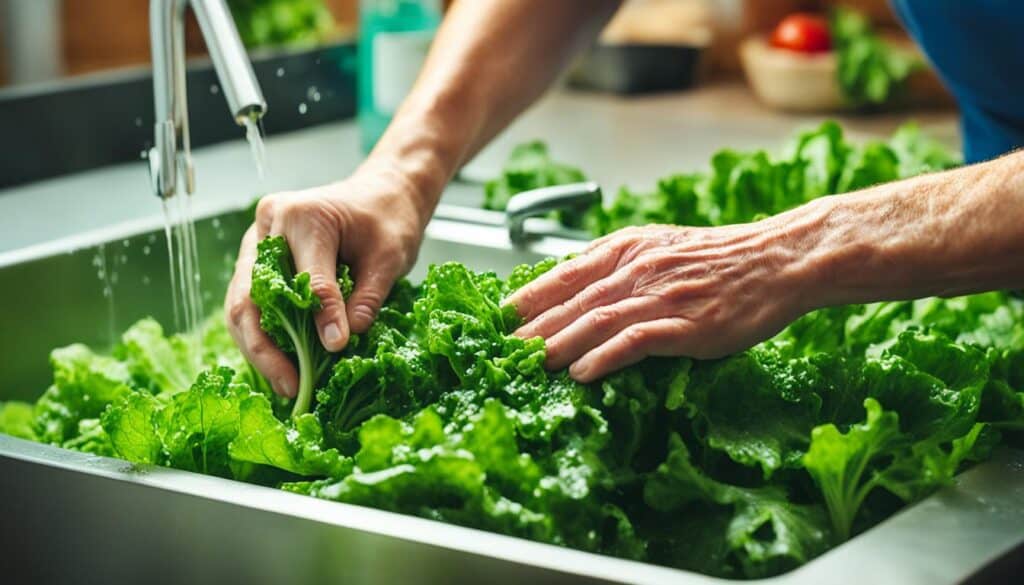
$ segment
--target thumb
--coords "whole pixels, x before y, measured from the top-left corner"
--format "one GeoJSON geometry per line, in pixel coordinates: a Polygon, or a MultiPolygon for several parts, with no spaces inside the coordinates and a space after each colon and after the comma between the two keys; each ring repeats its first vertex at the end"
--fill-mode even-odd
{"type": "Polygon", "coordinates": [[[336,279],[336,250],[328,251],[329,246],[305,245],[295,251],[295,260],[297,272],[309,272],[311,291],[319,297],[322,308],[315,314],[315,321],[321,342],[328,351],[334,352],[341,351],[349,340],[349,328],[346,316],[345,303],[336,279]]]}
{"type": "Polygon", "coordinates": [[[362,263],[354,275],[354,289],[348,300],[347,318],[353,332],[362,333],[368,329],[376,317],[394,282],[398,275],[398,270],[391,267],[391,261],[372,261],[362,263]]]}

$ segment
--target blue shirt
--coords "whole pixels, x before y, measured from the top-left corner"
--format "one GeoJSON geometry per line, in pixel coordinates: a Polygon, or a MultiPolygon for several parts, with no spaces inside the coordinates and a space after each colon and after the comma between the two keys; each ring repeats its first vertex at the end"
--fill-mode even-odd
{"type": "Polygon", "coordinates": [[[959,104],[966,162],[975,162],[990,159],[1024,146],[1024,3],[1020,0],[891,0],[892,5],[907,29],[920,45],[959,104]]]}

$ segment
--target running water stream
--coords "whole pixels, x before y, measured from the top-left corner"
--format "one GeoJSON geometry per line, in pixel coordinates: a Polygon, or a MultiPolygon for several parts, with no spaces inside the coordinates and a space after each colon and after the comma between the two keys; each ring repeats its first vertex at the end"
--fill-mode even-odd
{"type": "MultiPolygon", "coordinates": [[[[202,336],[201,328],[205,315],[203,301],[198,247],[192,203],[192,194],[180,192],[174,196],[162,201],[164,221],[164,229],[169,261],[169,273],[175,329],[182,332],[192,332],[202,336]]],[[[265,191],[267,167],[265,147],[259,119],[247,118],[243,122],[256,169],[261,193],[265,191]]]]}
{"type": "Polygon", "coordinates": [[[263,141],[262,123],[261,119],[246,118],[243,123],[246,132],[245,136],[249,144],[252,155],[257,172],[257,177],[261,185],[261,192],[265,186],[267,167],[265,145],[263,141]]]}

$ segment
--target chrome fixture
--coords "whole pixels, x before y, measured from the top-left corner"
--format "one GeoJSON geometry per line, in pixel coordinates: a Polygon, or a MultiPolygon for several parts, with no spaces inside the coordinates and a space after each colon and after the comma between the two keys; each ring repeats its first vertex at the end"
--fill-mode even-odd
{"type": "Polygon", "coordinates": [[[266,112],[266,103],[225,0],[150,0],[150,24],[155,112],[154,145],[149,152],[149,162],[154,191],[158,197],[165,199],[177,193],[179,176],[184,182],[184,190],[190,194],[194,191],[194,172],[190,154],[187,100],[184,25],[186,8],[190,5],[196,16],[232,115],[239,125],[257,121],[266,112]]]}

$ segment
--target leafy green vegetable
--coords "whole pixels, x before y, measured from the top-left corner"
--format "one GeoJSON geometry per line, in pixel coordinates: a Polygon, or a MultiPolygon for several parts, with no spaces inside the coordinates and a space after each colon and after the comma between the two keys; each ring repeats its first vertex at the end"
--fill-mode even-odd
{"type": "Polygon", "coordinates": [[[898,177],[909,177],[929,172],[951,168],[960,165],[961,161],[942,144],[936,140],[923,134],[918,125],[913,123],[907,123],[900,127],[891,138],[888,144],[894,153],[899,164],[898,177]]]}
{"type": "MultiPolygon", "coordinates": [[[[133,326],[110,358],[77,345],[54,352],[54,385],[31,410],[31,432],[42,440],[89,452],[267,484],[331,500],[373,506],[565,546],[732,577],[765,577],[792,569],[950,481],[965,465],[984,459],[1007,434],[1024,429],[1024,301],[1002,293],[824,309],[801,318],[772,340],[720,361],[652,358],[589,385],[578,384],[564,373],[544,370],[544,342],[511,336],[519,321],[501,299],[556,265],[552,260],[515,269],[507,280],[451,263],[432,267],[421,285],[399,282],[369,332],[353,339],[316,392],[313,411],[289,418],[258,376],[224,367],[239,362],[219,320],[206,323],[204,335],[166,337],[148,320],[133,326]],[[199,366],[203,369],[187,390],[176,381],[199,366]]],[[[14,433],[26,429],[27,406],[14,404],[0,409],[0,422],[12,411],[14,433]]],[[[837,179],[826,164],[813,163],[828,173],[799,171],[823,183],[837,179]]],[[[277,272],[292,292],[300,276],[277,272]]],[[[808,162],[824,147],[798,148],[808,162]]]]}
{"type": "MultiPolygon", "coordinates": [[[[320,299],[311,289],[309,272],[296,274],[290,250],[284,238],[280,236],[271,236],[258,243],[257,257],[253,267],[251,293],[252,299],[260,311],[260,325],[282,350],[295,354],[298,363],[299,385],[292,414],[297,417],[309,411],[313,396],[314,389],[331,365],[333,358],[320,343],[313,316],[320,308],[320,299]]],[[[339,270],[338,289],[352,291],[347,267],[339,270]]]]}
{"type": "Polygon", "coordinates": [[[324,40],[335,30],[335,21],[324,0],[229,0],[228,4],[244,44],[248,47],[258,47],[291,44],[311,44],[324,40]]]}
{"type": "MultiPolygon", "coordinates": [[[[34,405],[0,404],[0,431],[144,465],[163,465],[264,484],[326,499],[387,509],[574,548],[731,577],[761,578],[791,570],[953,480],[962,468],[987,457],[995,446],[1024,431],[1024,300],[1002,293],[828,308],[804,316],[766,343],[722,359],[651,358],[586,386],[545,367],[545,342],[512,336],[520,321],[502,299],[558,264],[554,259],[515,268],[506,279],[452,262],[431,267],[421,284],[397,282],[374,324],[335,357],[323,352],[312,324],[319,303],[306,274],[296,274],[285,240],[271,237],[259,244],[252,291],[265,331],[299,361],[302,391],[291,416],[234,347],[221,320],[214,318],[195,334],[167,336],[152,319],[132,325],[109,356],[76,344],[52,352],[53,384],[34,405]]],[[[954,160],[912,128],[900,130],[890,143],[848,144],[838,126],[828,123],[794,138],[779,157],[725,150],[714,157],[711,172],[668,176],[650,196],[624,191],[610,206],[582,216],[595,231],[652,221],[707,225],[753,220],[829,193],[953,164],[954,160]]],[[[347,295],[352,285],[343,266],[338,287],[347,295]]]]}
{"type": "Polygon", "coordinates": [[[888,102],[902,92],[910,75],[925,65],[919,58],[909,52],[889,45],[873,31],[866,17],[855,10],[837,7],[832,13],[830,29],[838,58],[838,79],[843,94],[850,103],[856,106],[880,105],[888,102]]]}
{"type": "Polygon", "coordinates": [[[351,468],[350,460],[339,455],[336,449],[326,449],[323,445],[323,431],[318,421],[311,413],[303,414],[294,419],[294,426],[290,426],[275,417],[269,399],[264,395],[254,393],[244,397],[239,405],[239,428],[236,439],[230,444],[229,453],[234,460],[278,468],[297,475],[338,477],[346,474],[351,468]]]}
{"type": "Polygon", "coordinates": [[[108,404],[131,392],[129,371],[125,364],[113,358],[96,354],[84,345],[76,344],[57,349],[51,353],[50,360],[54,375],[53,385],[44,393],[35,406],[34,432],[40,441],[55,444],[61,444],[75,436],[82,420],[98,418],[108,404]]]}
{"type": "MultiPolygon", "coordinates": [[[[728,508],[732,520],[715,534],[707,535],[712,542],[721,541],[715,546],[721,558],[718,562],[726,566],[731,556],[736,558],[744,576],[758,577],[776,574],[801,565],[827,549],[829,544],[829,533],[821,506],[792,504],[783,489],[775,487],[744,488],[712,479],[694,465],[685,443],[677,434],[669,437],[669,455],[650,477],[645,486],[644,499],[651,508],[681,519],[695,512],[728,508]]],[[[684,568],[700,568],[700,558],[671,559],[684,568]]],[[[705,572],[718,572],[713,568],[704,567],[705,572]]]]}
{"type": "Polygon", "coordinates": [[[588,227],[595,235],[603,235],[628,226],[656,223],[696,226],[714,226],[749,222],[785,211],[820,197],[857,190],[878,184],[927,172],[947,169],[959,164],[958,159],[943,146],[920,132],[917,126],[910,124],[901,127],[888,142],[872,141],[858,145],[847,141],[840,126],[828,120],[818,127],[796,134],[776,157],[763,150],[744,152],[727,149],[718,152],[711,158],[709,172],[671,175],[659,181],[653,193],[642,193],[623,188],[607,206],[593,208],[572,222],[588,227]]]}
{"type": "Polygon", "coordinates": [[[4,403],[0,403],[0,432],[12,436],[24,439],[36,440],[36,435],[33,428],[34,412],[33,405],[29,403],[14,401],[4,403]]]}
{"type": "MultiPolygon", "coordinates": [[[[504,211],[511,197],[523,191],[584,181],[586,176],[577,168],[556,161],[550,156],[546,144],[538,140],[517,145],[511,152],[499,177],[487,182],[485,186],[483,208],[504,211]]],[[[559,215],[565,224],[571,227],[582,227],[578,222],[578,215],[568,213],[559,215]]]]}
{"type": "MultiPolygon", "coordinates": [[[[855,144],[848,141],[838,123],[827,121],[818,127],[796,134],[776,156],[762,149],[746,153],[726,148],[712,155],[709,171],[669,175],[659,180],[653,192],[642,192],[623,187],[606,206],[597,205],[585,210],[564,210],[558,215],[563,224],[572,227],[585,227],[597,237],[631,225],[668,224],[695,226],[714,226],[749,222],[788,210],[814,199],[828,195],[848,192],[922,173],[949,169],[961,163],[944,145],[923,134],[913,123],[900,127],[887,142],[877,141],[855,144]]],[[[525,190],[585,180],[576,169],[552,161],[544,143],[535,141],[522,144],[514,149],[500,177],[485,184],[484,208],[503,210],[511,196],[525,190]]]]}

